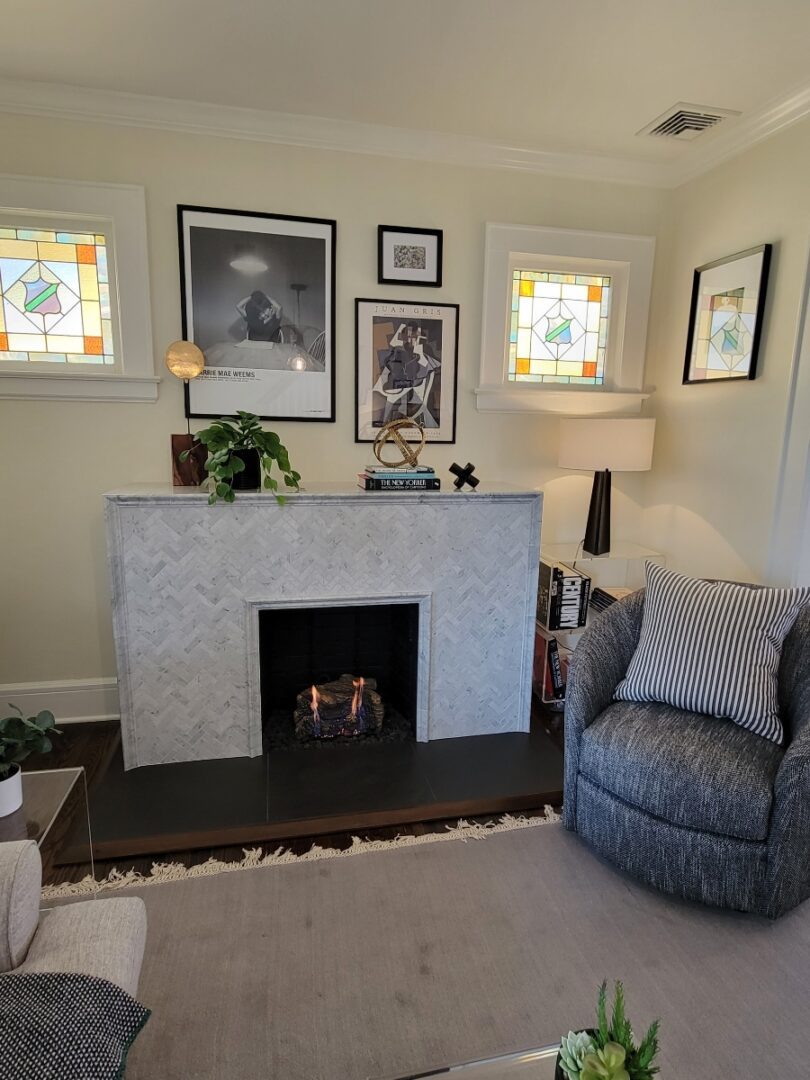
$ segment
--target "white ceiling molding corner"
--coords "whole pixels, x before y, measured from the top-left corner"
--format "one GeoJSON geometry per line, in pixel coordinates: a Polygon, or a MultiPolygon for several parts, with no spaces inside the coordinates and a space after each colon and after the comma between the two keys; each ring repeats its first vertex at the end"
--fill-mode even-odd
{"type": "Polygon", "coordinates": [[[717,166],[810,115],[810,84],[770,102],[761,109],[742,116],[727,127],[721,127],[704,143],[698,143],[693,146],[693,152],[668,166],[670,173],[670,186],[677,187],[710,171],[717,166]]]}

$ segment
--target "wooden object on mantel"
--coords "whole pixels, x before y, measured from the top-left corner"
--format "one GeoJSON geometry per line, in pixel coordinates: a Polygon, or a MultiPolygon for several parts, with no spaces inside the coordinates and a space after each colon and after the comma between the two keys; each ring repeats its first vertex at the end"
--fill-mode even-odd
{"type": "Polygon", "coordinates": [[[298,694],[294,717],[295,734],[299,739],[322,738],[360,735],[369,732],[379,733],[384,719],[384,707],[381,696],[376,692],[376,679],[361,679],[350,674],[342,674],[339,679],[311,687],[298,694]]]}

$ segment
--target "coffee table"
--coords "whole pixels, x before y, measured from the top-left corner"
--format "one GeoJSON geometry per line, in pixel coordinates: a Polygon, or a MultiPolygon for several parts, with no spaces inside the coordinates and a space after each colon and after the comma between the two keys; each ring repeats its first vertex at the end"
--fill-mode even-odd
{"type": "Polygon", "coordinates": [[[64,820],[63,810],[67,807],[74,810],[83,844],[86,835],[87,851],[86,859],[91,865],[91,877],[94,875],[86,776],[84,766],[22,772],[23,804],[17,811],[0,819],[0,842],[31,839],[37,843],[43,857],[43,863],[47,866],[56,855],[64,840],[64,830],[70,823],[70,813],[64,820]]]}
{"type": "Polygon", "coordinates": [[[554,1080],[558,1045],[540,1048],[511,1053],[506,1055],[459,1064],[440,1067],[429,1071],[388,1077],[386,1080],[424,1080],[435,1077],[459,1076],[459,1080],[554,1080]]]}

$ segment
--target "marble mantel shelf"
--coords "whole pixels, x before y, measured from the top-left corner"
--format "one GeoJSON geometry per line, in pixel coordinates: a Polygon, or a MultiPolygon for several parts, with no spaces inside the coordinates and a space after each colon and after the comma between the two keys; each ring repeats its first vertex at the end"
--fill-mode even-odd
{"type": "MultiPolygon", "coordinates": [[[[497,481],[482,481],[477,490],[456,491],[448,480],[449,488],[441,491],[387,491],[383,492],[365,491],[349,482],[329,481],[307,483],[297,492],[292,491],[284,492],[290,506],[295,502],[313,502],[336,498],[366,502],[370,500],[384,504],[402,499],[411,502],[429,502],[468,499],[482,500],[490,498],[526,499],[542,494],[539,489],[524,489],[497,481]]],[[[124,503],[153,501],[195,504],[207,503],[208,493],[206,488],[194,487],[174,487],[170,484],[133,484],[105,493],[105,498],[124,503]]],[[[275,496],[270,492],[237,492],[236,499],[237,504],[275,503],[275,496]]]]}
{"type": "Polygon", "coordinates": [[[310,484],[278,506],[272,493],[238,493],[234,504],[207,505],[207,490],[149,483],[122,488],[105,496],[125,767],[262,753],[260,644],[264,609],[418,604],[416,738],[422,741],[529,729],[542,493],[483,480],[477,492],[365,492],[348,482],[310,484]]]}

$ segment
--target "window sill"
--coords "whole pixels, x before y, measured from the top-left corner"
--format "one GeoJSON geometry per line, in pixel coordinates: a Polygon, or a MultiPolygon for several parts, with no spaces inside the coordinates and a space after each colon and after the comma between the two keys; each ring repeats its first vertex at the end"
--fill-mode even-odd
{"type": "Polygon", "coordinates": [[[158,395],[159,376],[135,376],[110,372],[104,373],[83,373],[25,372],[19,371],[0,372],[0,399],[37,400],[108,401],[156,402],[158,395]]]}
{"type": "Polygon", "coordinates": [[[499,387],[480,387],[475,390],[477,411],[482,412],[499,412],[503,413],[524,412],[554,414],[570,416],[586,415],[628,415],[640,413],[643,402],[651,395],[646,392],[600,390],[596,391],[556,389],[546,386],[537,388],[526,386],[519,389],[499,387]]]}

